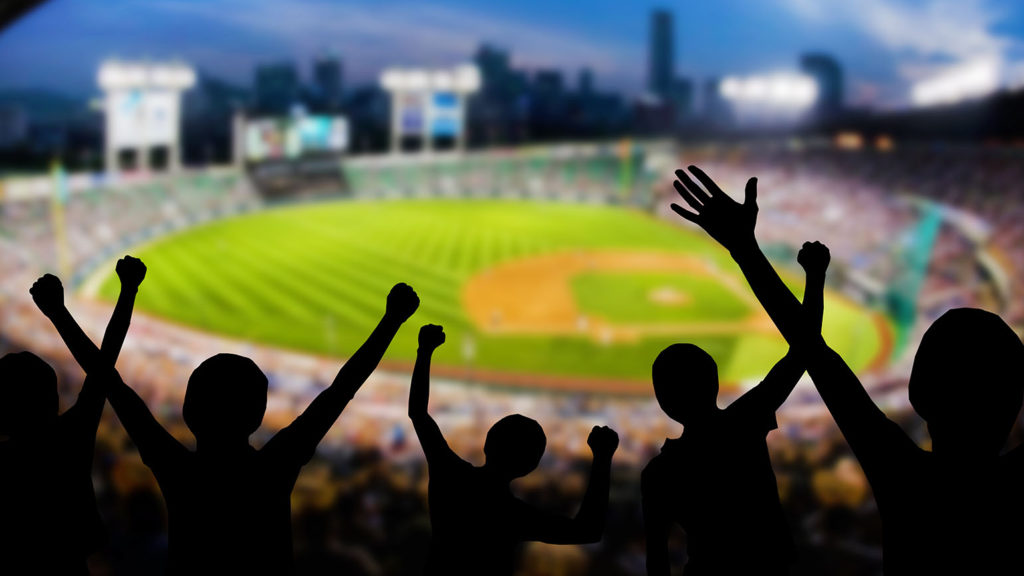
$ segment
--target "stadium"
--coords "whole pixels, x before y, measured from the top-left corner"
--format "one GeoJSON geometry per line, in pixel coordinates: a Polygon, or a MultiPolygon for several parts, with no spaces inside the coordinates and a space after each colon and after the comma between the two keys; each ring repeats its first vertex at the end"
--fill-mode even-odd
{"type": "MultiPolygon", "coordinates": [[[[616,173],[594,175],[591,182],[569,180],[572,170],[595,172],[585,158],[562,163],[517,159],[510,161],[527,166],[514,175],[527,188],[516,196],[517,182],[497,181],[485,166],[495,159],[466,158],[462,164],[431,166],[350,167],[351,198],[287,206],[275,205],[191,227],[128,249],[149,261],[165,263],[163,269],[155,268],[138,307],[165,319],[241,339],[333,356],[355,348],[378,320],[371,311],[393,284],[403,279],[418,289],[424,302],[419,322],[443,324],[455,338],[439,357],[452,376],[466,376],[471,364],[477,380],[501,383],[528,382],[531,374],[565,376],[561,388],[647,394],[646,365],[668,343],[683,338],[699,343],[723,361],[723,380],[734,385],[764,373],[780,355],[781,343],[726,256],[708,240],[660,220],[631,203],[615,202],[617,191],[599,181],[619,182],[616,173]],[[411,170],[442,173],[435,182],[407,176],[424,188],[412,191],[386,185],[411,170]],[[472,183],[477,177],[493,181],[475,198],[472,183]],[[616,390],[611,383],[625,381],[630,385],[616,390]],[[450,194],[442,191],[447,178],[450,194]]],[[[892,339],[887,325],[874,314],[837,297],[831,301],[827,332],[843,349],[843,335],[854,335],[864,350],[850,351],[855,367],[886,363],[882,340],[892,339]]],[[[99,278],[85,286],[84,295],[114,301],[119,286],[108,264],[99,278]]],[[[411,331],[395,344],[392,360],[411,362],[416,345],[411,331]]]]}
{"type": "MultiPolygon", "coordinates": [[[[1020,145],[1020,90],[938,108],[877,116],[839,113],[809,124],[764,125],[758,114],[750,130],[730,130],[692,119],[669,131],[652,130],[672,107],[640,103],[631,113],[637,126],[621,133],[552,133],[492,111],[491,78],[481,56],[481,77],[467,67],[380,71],[384,108],[376,125],[359,120],[355,107],[225,111],[227,152],[208,162],[194,162],[190,137],[207,118],[184,113],[194,102],[152,96],[137,84],[137,66],[184,94],[196,80],[184,65],[109,60],[99,64],[105,143],[88,170],[57,159],[47,169],[0,172],[1,350],[33,350],[58,369],[62,408],[74,403],[84,375],[27,290],[47,271],[63,278],[69,308],[94,339],[103,333],[120,288],[113,264],[129,253],[148,265],[118,369],[177,439],[195,445],[181,415],[186,383],[195,367],[214,352],[232,352],[253,358],[269,377],[269,407],[252,443],[258,447],[305,409],[376,326],[391,285],[406,281],[420,295],[421,307],[392,343],[381,365],[352,401],[300,476],[292,498],[297,573],[408,574],[422,566],[430,531],[426,502],[428,472],[406,409],[419,325],[442,324],[449,338],[435,356],[430,408],[454,450],[479,465],[487,429],[506,413],[523,413],[542,423],[549,442],[539,470],[514,484],[516,495],[553,511],[572,515],[585,490],[591,456],[586,441],[591,426],[608,425],[619,432],[607,533],[601,544],[585,546],[526,545],[521,575],[644,574],[644,534],[638,472],[681,427],[663,414],[651,390],[651,362],[664,347],[677,342],[697,343],[718,363],[723,406],[757,384],[788,348],[727,252],[671,210],[675,168],[699,165],[736,198],[751,175],[759,177],[758,241],[795,295],[803,295],[804,274],[795,257],[804,241],[821,240],[831,251],[822,334],[858,374],[876,404],[924,447],[930,443],[925,425],[909,406],[906,383],[922,333],[943,311],[968,305],[999,313],[1019,334],[1024,327],[1024,149],[1020,145]],[[488,145],[485,136],[528,132],[537,137],[488,145]]],[[[876,505],[862,470],[806,376],[778,413],[779,429],[767,437],[779,490],[801,557],[793,573],[880,574],[881,534],[876,505]]],[[[94,481],[110,544],[90,565],[110,574],[158,573],[166,558],[166,514],[156,482],[108,406],[98,434],[94,481]]],[[[757,80],[732,79],[721,86],[740,122],[757,80]]],[[[670,544],[675,566],[685,561],[685,537],[675,534],[670,544]]],[[[810,103],[803,78],[794,91],[805,114],[810,103]]]]}
{"type": "MultiPolygon", "coordinates": [[[[271,401],[262,435],[291,421],[371,329],[389,286],[400,280],[415,286],[423,302],[415,321],[443,324],[451,335],[436,368],[435,410],[462,453],[480,456],[479,438],[499,415],[515,410],[535,416],[549,432],[551,465],[584,456],[584,436],[592,422],[609,420],[624,429],[623,466],[640,466],[676,425],[659,415],[649,385],[649,362],[668,342],[697,342],[716,358],[727,398],[756,383],[787,349],[724,251],[669,212],[671,166],[697,162],[736,191],[748,174],[758,174],[764,191],[758,234],[798,295],[803,283],[794,253],[806,239],[827,238],[834,256],[826,305],[825,334],[873,388],[874,396],[906,414],[905,383],[916,336],[943,309],[967,304],[999,309],[1011,302],[1012,262],[1021,257],[1006,204],[987,214],[959,199],[929,195],[928,188],[893,195],[902,176],[897,169],[882,182],[863,177],[864,163],[900,166],[921,155],[954,171],[977,162],[999,162],[1012,180],[1016,152],[980,149],[946,156],[912,149],[889,153],[840,151],[831,144],[798,146],[773,144],[691,148],[664,142],[633,143],[645,156],[631,186],[621,187],[622,145],[567,145],[488,153],[469,158],[350,160],[344,166],[346,190],[285,200],[261,194],[249,174],[228,170],[202,171],[94,186],[87,180],[60,209],[66,232],[55,233],[52,200],[46,195],[5,203],[5,335],[24,338],[11,344],[63,359],[68,390],[76,389],[73,362],[24,289],[42,270],[37,262],[68,266],[75,281],[74,310],[99,334],[118,288],[112,262],[125,252],[137,255],[150,266],[121,372],[170,419],[178,419],[188,373],[213,350],[232,350],[254,357],[271,378],[271,401]],[[879,224],[872,236],[841,218],[855,209],[879,224]],[[974,232],[988,228],[987,243],[978,244],[974,232]],[[900,247],[889,240],[900,233],[907,237],[900,247]]],[[[332,430],[323,471],[338,465],[334,451],[369,450],[394,465],[417,470],[405,408],[416,331],[404,330],[392,345],[381,369],[332,430]]],[[[818,442],[832,424],[812,389],[802,385],[779,416],[788,435],[779,452],[818,442]]],[[[112,469],[111,485],[130,494],[146,481],[139,462],[128,459],[112,469]]],[[[828,498],[865,498],[863,480],[834,471],[826,481],[828,498]]],[[[107,423],[110,443],[128,442],[113,422],[107,423]]],[[[310,486],[308,498],[323,500],[322,487],[310,486]]],[[[831,455],[839,469],[853,460],[831,455]]]]}

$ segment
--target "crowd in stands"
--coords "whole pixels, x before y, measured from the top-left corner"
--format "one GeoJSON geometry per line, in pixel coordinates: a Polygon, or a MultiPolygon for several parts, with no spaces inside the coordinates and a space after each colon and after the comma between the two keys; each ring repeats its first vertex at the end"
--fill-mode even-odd
{"type": "MultiPolygon", "coordinates": [[[[827,238],[835,261],[852,275],[886,286],[902,271],[891,240],[919,223],[923,209],[916,199],[927,199],[968,219],[968,225],[949,217],[938,231],[920,293],[916,333],[951,306],[974,306],[998,310],[1018,329],[1024,322],[1024,191],[1019,189],[1024,163],[1015,151],[974,147],[967,149],[913,149],[884,152],[754,146],[682,150],[683,162],[703,165],[728,190],[741,190],[748,175],[757,174],[765,194],[757,236],[765,243],[797,247],[807,239],[827,238]],[[1006,275],[1009,293],[1000,293],[992,267],[1006,275]]],[[[302,573],[415,574],[426,555],[430,526],[426,505],[427,469],[406,412],[409,375],[378,370],[334,426],[312,462],[304,468],[292,496],[296,570],[302,573]]],[[[472,462],[483,462],[481,438],[497,419],[514,411],[529,414],[544,425],[549,447],[537,471],[514,485],[526,501],[566,513],[583,497],[590,458],[586,445],[587,432],[598,422],[616,429],[622,439],[613,470],[609,521],[599,544],[564,546],[528,545],[518,571],[523,575],[644,574],[644,547],[638,471],[680,427],[663,416],[653,398],[624,398],[500,390],[465,382],[436,382],[432,386],[431,409],[455,451],[472,462]]],[[[48,199],[3,203],[0,266],[6,276],[0,291],[0,353],[29,348],[55,365],[65,407],[79,388],[82,375],[64,345],[28,297],[27,287],[43,270],[57,268],[59,251],[66,248],[74,276],[79,279],[129,246],[202,221],[264,206],[241,178],[212,181],[201,176],[73,195],[63,207],[67,238],[59,248],[48,199]]],[[[877,510],[864,475],[815,391],[804,381],[779,413],[779,430],[768,437],[781,500],[794,533],[800,559],[795,567],[798,574],[876,574],[881,572],[881,533],[877,510]]],[[[291,420],[331,381],[340,361],[228,340],[137,315],[117,367],[168,430],[183,443],[192,441],[181,417],[185,381],[211,350],[234,352],[253,358],[269,377],[269,401],[264,425],[253,438],[258,446],[291,420]]],[[[110,518],[109,546],[94,562],[94,573],[152,573],[166,562],[165,510],[154,479],[108,406],[99,429],[94,481],[103,518],[110,518]]],[[[875,398],[914,440],[924,443],[926,427],[905,402],[909,364],[905,356],[862,379],[875,398]]],[[[451,173],[437,169],[437,191],[497,186],[494,171],[465,169],[451,173]]],[[[73,300],[69,305],[89,334],[100,334],[111,309],[106,303],[73,300]]],[[[545,169],[519,183],[519,188],[539,194],[565,184],[564,169],[545,169]]],[[[583,176],[573,176],[611,199],[617,188],[583,176]]],[[[671,542],[674,566],[684,563],[684,541],[677,533],[671,542]]],[[[363,175],[386,190],[385,176],[363,175]]],[[[667,215],[668,194],[657,211],[667,215]]]]}
{"type": "MultiPolygon", "coordinates": [[[[896,282],[905,262],[900,256],[909,242],[920,241],[911,234],[929,205],[941,213],[942,225],[928,252],[928,272],[917,300],[926,321],[954,306],[974,306],[1001,312],[1013,324],[1023,326],[1024,254],[1019,241],[1024,230],[1019,224],[1024,204],[1024,194],[1017,184],[1024,175],[1024,152],[1013,147],[912,145],[885,150],[841,150],[829,144],[775,143],[720,147],[695,147],[681,152],[682,162],[703,164],[717,173],[730,189],[741,189],[746,176],[757,173],[762,187],[773,192],[761,208],[763,219],[758,231],[764,242],[795,246],[807,238],[830,238],[829,247],[843,268],[882,287],[896,282]],[[1005,274],[1002,288],[993,287],[993,275],[1005,274]]],[[[658,184],[659,210],[666,214],[673,193],[664,181],[658,184]]]]}
{"type": "Polygon", "coordinates": [[[158,176],[139,179],[126,179],[122,182],[80,190],[60,191],[60,184],[51,184],[46,193],[27,198],[3,202],[0,214],[0,239],[4,243],[5,259],[16,256],[41,268],[54,270],[63,265],[76,274],[93,269],[115,257],[129,247],[205,221],[259,208],[264,203],[244,178],[233,172],[201,172],[179,176],[158,176]]]}
{"type": "MultiPolygon", "coordinates": [[[[622,151],[611,147],[579,147],[568,146],[561,148],[529,148],[492,153],[476,153],[463,157],[431,157],[396,160],[388,157],[349,160],[345,168],[346,179],[352,194],[361,197],[505,197],[586,202],[644,203],[649,183],[648,175],[638,167],[627,168],[633,171],[628,180],[624,180],[623,167],[636,161],[632,157],[624,159],[622,151]]],[[[657,144],[648,146],[653,149],[661,148],[657,144]]]]}

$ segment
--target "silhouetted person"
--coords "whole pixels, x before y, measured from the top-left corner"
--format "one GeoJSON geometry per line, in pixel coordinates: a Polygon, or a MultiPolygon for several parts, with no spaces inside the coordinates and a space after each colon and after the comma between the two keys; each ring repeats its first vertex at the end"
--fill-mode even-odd
{"type": "Polygon", "coordinates": [[[231,354],[218,354],[202,362],[188,379],[182,416],[196,438],[196,451],[187,450],[158,423],[140,397],[113,371],[103,375],[109,379],[108,399],[160,486],[168,511],[169,574],[286,574],[292,569],[292,548],[290,496],[301,467],[313,457],[316,447],[365,380],[376,367],[399,328],[417,308],[420,300],[408,285],[398,284],[390,291],[384,316],[367,340],[341,368],[331,386],[324,390],[292,424],[278,432],[259,451],[249,444],[249,437],[260,425],[266,409],[269,380],[251,359],[231,354]]]}
{"type": "Polygon", "coordinates": [[[886,574],[1018,574],[1022,571],[1019,547],[1024,540],[1021,519],[1024,514],[1024,449],[1019,447],[1000,457],[1024,398],[1024,343],[997,315],[975,309],[955,309],[944,314],[927,329],[916,355],[909,383],[910,404],[927,423],[932,442],[931,452],[919,447],[875,405],[859,381],[840,356],[826,345],[818,328],[805,321],[798,303],[760,250],[753,234],[756,220],[756,178],[749,179],[743,205],[732,200],[699,169],[689,167],[708,191],[704,191],[680,169],[675,187],[695,213],[673,204],[674,211],[699,225],[731,252],[763,306],[791,345],[804,350],[809,374],[862,466],[874,492],[883,526],[883,565],[886,574]]]}
{"type": "MultiPolygon", "coordinates": [[[[45,362],[30,352],[18,352],[0,357],[0,436],[7,436],[0,443],[0,573],[65,574],[88,574],[86,560],[104,543],[105,531],[98,512],[91,476],[96,435],[105,400],[101,382],[87,377],[74,405],[58,416],[59,407],[56,372],[45,362]]],[[[146,269],[137,259],[127,257],[118,262],[117,272],[121,280],[121,292],[99,350],[75,322],[64,305],[62,284],[55,276],[45,275],[32,286],[31,293],[40,310],[51,320],[76,359],[84,367],[100,361],[114,365],[129,326],[136,293],[146,269]]]]}
{"type": "MultiPolygon", "coordinates": [[[[716,363],[703,349],[691,344],[673,344],[660,353],[651,369],[655,395],[664,412],[685,427],[681,438],[667,440],[660,454],[645,467],[641,479],[647,552],[647,573],[652,576],[667,576],[670,572],[667,549],[670,525],[677,522],[686,533],[687,551],[686,574],[786,574],[795,557],[795,548],[782,508],[766,442],[766,434],[777,427],[775,412],[787,398],[804,372],[804,364],[792,351],[781,359],[763,381],[722,410],[717,406],[718,370],[716,363]]],[[[822,314],[824,279],[828,261],[802,251],[799,259],[807,273],[804,308],[820,324],[822,314]]]]}
{"type": "Polygon", "coordinates": [[[536,468],[545,450],[546,436],[536,421],[518,414],[505,417],[494,424],[488,432],[484,446],[485,464],[478,468],[463,460],[449,447],[438,426],[428,412],[430,362],[433,351],[445,341],[441,326],[427,325],[419,333],[419,347],[410,389],[409,414],[426,457],[430,476],[428,498],[432,529],[432,540],[425,571],[429,575],[448,575],[463,574],[512,575],[517,546],[523,541],[539,541],[556,544],[591,543],[601,539],[606,521],[612,456],[618,445],[618,435],[608,427],[594,427],[587,439],[594,455],[589,483],[581,507],[573,519],[540,511],[515,497],[510,490],[510,481],[527,474],[536,468]]]}

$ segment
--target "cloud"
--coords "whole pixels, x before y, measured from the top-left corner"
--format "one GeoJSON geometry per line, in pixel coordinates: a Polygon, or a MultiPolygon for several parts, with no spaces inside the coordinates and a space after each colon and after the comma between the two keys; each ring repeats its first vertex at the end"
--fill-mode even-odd
{"type": "Polygon", "coordinates": [[[897,73],[907,84],[942,73],[968,62],[994,59],[1000,67],[1008,70],[1018,66],[1010,61],[1009,54],[1020,45],[1017,40],[996,32],[996,26],[1004,15],[1002,9],[985,0],[860,0],[853,2],[846,0],[778,0],[794,14],[810,24],[852,27],[892,54],[897,73]]]}
{"type": "Polygon", "coordinates": [[[781,0],[794,14],[814,23],[842,24],[854,27],[884,47],[898,53],[926,58],[944,58],[962,60],[1004,53],[1014,41],[993,31],[1003,13],[986,0],[859,0],[855,2],[844,0],[781,0]]]}
{"type": "Polygon", "coordinates": [[[634,47],[616,46],[575,33],[544,26],[421,2],[338,3],[321,0],[296,0],[285,2],[266,0],[228,0],[216,3],[163,0],[149,4],[154,9],[189,15],[272,38],[292,48],[296,57],[306,58],[326,48],[337,50],[344,58],[347,72],[364,79],[373,78],[382,67],[390,65],[448,66],[467,61],[483,41],[513,48],[512,57],[516,66],[530,68],[550,67],[572,72],[586,65],[600,77],[617,83],[640,84],[641,79],[631,62],[641,57],[634,47]]]}

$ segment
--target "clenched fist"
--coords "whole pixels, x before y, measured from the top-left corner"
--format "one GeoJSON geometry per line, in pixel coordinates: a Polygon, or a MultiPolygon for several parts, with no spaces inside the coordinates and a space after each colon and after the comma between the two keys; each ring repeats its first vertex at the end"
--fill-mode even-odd
{"type": "Polygon", "coordinates": [[[64,308],[64,295],[62,283],[59,278],[51,274],[45,274],[36,281],[30,289],[30,293],[37,306],[44,315],[50,317],[64,308]]]}
{"type": "Polygon", "coordinates": [[[117,262],[115,269],[123,288],[137,289],[143,280],[147,271],[146,267],[142,261],[127,254],[117,262]]]}
{"type": "Polygon", "coordinates": [[[826,245],[816,241],[814,242],[805,242],[798,254],[797,260],[808,275],[813,275],[824,276],[830,262],[830,252],[826,245]]]}
{"type": "Polygon", "coordinates": [[[431,352],[444,343],[446,337],[442,326],[429,324],[421,327],[419,334],[419,347],[421,350],[431,352]]]}
{"type": "Polygon", "coordinates": [[[606,426],[594,426],[587,441],[595,457],[605,457],[610,458],[617,448],[619,443],[619,438],[617,432],[606,426]]]}
{"type": "Polygon", "coordinates": [[[386,315],[400,322],[404,322],[417,310],[419,303],[419,299],[414,290],[408,285],[404,283],[399,283],[392,288],[387,298],[386,315]]]}

